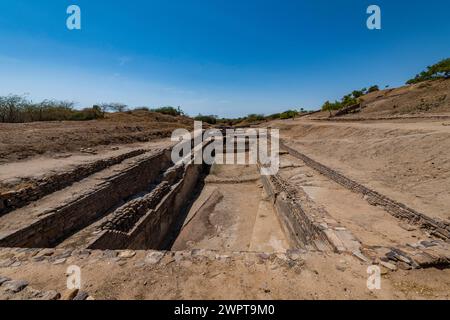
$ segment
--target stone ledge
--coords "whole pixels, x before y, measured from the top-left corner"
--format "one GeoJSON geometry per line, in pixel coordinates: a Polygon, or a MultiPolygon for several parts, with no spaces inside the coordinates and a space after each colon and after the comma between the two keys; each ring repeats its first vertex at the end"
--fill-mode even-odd
{"type": "Polygon", "coordinates": [[[34,181],[30,181],[30,186],[23,188],[19,190],[11,191],[0,194],[0,216],[5,214],[13,210],[23,207],[28,204],[54,192],[62,189],[93,174],[111,166],[118,164],[127,159],[143,154],[149,150],[139,149],[113,157],[96,161],[91,163],[80,165],[66,172],[56,174],[34,181]]]}

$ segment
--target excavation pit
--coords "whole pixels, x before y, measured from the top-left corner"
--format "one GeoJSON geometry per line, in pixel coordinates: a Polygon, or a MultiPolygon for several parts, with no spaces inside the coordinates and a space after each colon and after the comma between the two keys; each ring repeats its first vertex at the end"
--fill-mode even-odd
{"type": "MultiPolygon", "coordinates": [[[[269,197],[264,190],[257,165],[193,164],[175,165],[171,160],[171,150],[167,149],[148,154],[140,155],[119,165],[113,166],[42,198],[31,204],[0,217],[0,247],[118,250],[128,249],[139,250],[180,250],[203,249],[230,251],[285,252],[290,246],[269,197]]],[[[248,159],[248,146],[243,150],[237,150],[235,154],[244,153],[248,159]]]]}

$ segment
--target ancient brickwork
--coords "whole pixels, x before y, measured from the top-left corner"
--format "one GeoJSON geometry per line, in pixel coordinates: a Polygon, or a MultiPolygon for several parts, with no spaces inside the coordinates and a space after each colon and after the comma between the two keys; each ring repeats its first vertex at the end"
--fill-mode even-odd
{"type": "MultiPolygon", "coordinates": [[[[194,189],[204,168],[204,165],[195,165],[191,163],[185,166],[179,167],[171,172],[178,172],[179,168],[183,168],[183,175],[179,181],[171,181],[175,183],[172,185],[167,181],[162,182],[156,189],[146,196],[136,200],[117,210],[111,220],[106,222],[101,228],[102,232],[98,236],[88,247],[90,249],[135,249],[139,250],[148,249],[158,249],[167,239],[172,226],[185,206],[187,201],[192,197],[194,189]]],[[[173,177],[172,173],[165,178],[173,177]]]]}
{"type": "Polygon", "coordinates": [[[29,187],[26,187],[19,190],[11,191],[0,194],[0,215],[5,214],[11,211],[24,206],[43,197],[68,186],[106,168],[120,163],[127,159],[140,155],[146,152],[147,150],[139,149],[113,157],[96,161],[91,163],[80,165],[68,171],[49,176],[36,181],[31,181],[29,187]]]}
{"type": "Polygon", "coordinates": [[[319,223],[314,220],[315,215],[319,209],[313,205],[305,206],[306,202],[313,203],[309,198],[300,199],[288,184],[277,175],[273,176],[263,176],[261,177],[265,190],[269,195],[275,207],[283,226],[285,233],[289,235],[289,240],[294,247],[305,249],[312,249],[327,250],[332,249],[332,245],[328,241],[327,237],[319,227],[319,223]]]}
{"type": "Polygon", "coordinates": [[[172,163],[170,159],[170,150],[162,150],[143,157],[137,160],[127,168],[120,172],[110,177],[93,190],[88,190],[70,202],[60,206],[40,217],[33,223],[22,229],[16,230],[0,239],[0,246],[5,247],[52,247],[72,233],[85,227],[100,217],[106,212],[122,200],[146,189],[160,176],[161,172],[169,167],[172,163]]]}
{"type": "Polygon", "coordinates": [[[126,232],[130,231],[141,217],[146,214],[149,210],[154,209],[161,200],[170,190],[170,184],[167,182],[163,182],[150,193],[143,197],[131,201],[114,212],[110,219],[100,226],[99,230],[105,230],[126,232]]]}

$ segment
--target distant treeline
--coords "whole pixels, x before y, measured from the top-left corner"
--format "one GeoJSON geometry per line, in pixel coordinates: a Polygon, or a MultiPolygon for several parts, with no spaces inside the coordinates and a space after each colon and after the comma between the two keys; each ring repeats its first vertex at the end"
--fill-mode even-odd
{"type": "Polygon", "coordinates": [[[179,105],[177,108],[175,108],[171,106],[164,106],[166,107],[153,108],[141,107],[134,110],[146,110],[146,111],[159,113],[172,116],[184,116],[185,114],[179,105]]]}
{"type": "MultiPolygon", "coordinates": [[[[120,103],[103,103],[95,105],[91,108],[86,108],[79,110],[75,108],[75,103],[70,101],[50,100],[44,100],[39,102],[35,102],[22,95],[10,95],[6,96],[0,96],[0,123],[19,123],[43,121],[84,121],[104,118],[107,112],[131,112],[126,104],[120,103]]],[[[185,114],[180,107],[176,108],[169,106],[152,109],[145,107],[137,108],[133,110],[144,110],[174,116],[180,116],[185,114]]]]}
{"type": "Polygon", "coordinates": [[[216,124],[233,126],[242,123],[251,123],[267,121],[271,120],[284,119],[291,119],[296,117],[302,114],[308,112],[303,109],[305,108],[300,108],[300,110],[288,110],[281,113],[277,113],[269,115],[259,114],[250,114],[246,117],[232,118],[220,118],[215,115],[204,115],[200,114],[194,118],[196,121],[200,121],[215,125],[216,124]]]}
{"type": "Polygon", "coordinates": [[[34,102],[28,99],[25,96],[13,95],[7,96],[0,96],[0,122],[7,123],[16,123],[42,121],[53,121],[72,120],[77,121],[97,119],[103,117],[103,113],[99,107],[88,108],[80,110],[74,109],[74,103],[69,101],[47,100],[39,102],[34,102]]]}

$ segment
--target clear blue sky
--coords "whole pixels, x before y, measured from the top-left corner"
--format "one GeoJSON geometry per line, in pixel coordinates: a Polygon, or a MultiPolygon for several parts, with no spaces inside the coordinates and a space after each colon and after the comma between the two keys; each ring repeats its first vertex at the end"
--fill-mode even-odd
{"type": "Polygon", "coordinates": [[[132,106],[179,105],[192,116],[199,113],[223,116],[237,116],[252,113],[272,113],[293,107],[317,108],[325,101],[339,98],[351,90],[375,84],[398,86],[428,65],[450,56],[450,0],[372,0],[302,0],[293,1],[271,0],[75,0],[1,0],[0,5],[0,95],[28,93],[32,99],[54,98],[77,101],[79,107],[90,106],[94,103],[120,101],[132,106]],[[366,10],[369,4],[378,4],[382,10],[382,31],[369,31],[366,27],[366,10]],[[82,31],[69,31],[66,27],[66,10],[69,4],[78,4],[82,11],[82,31]]]}

